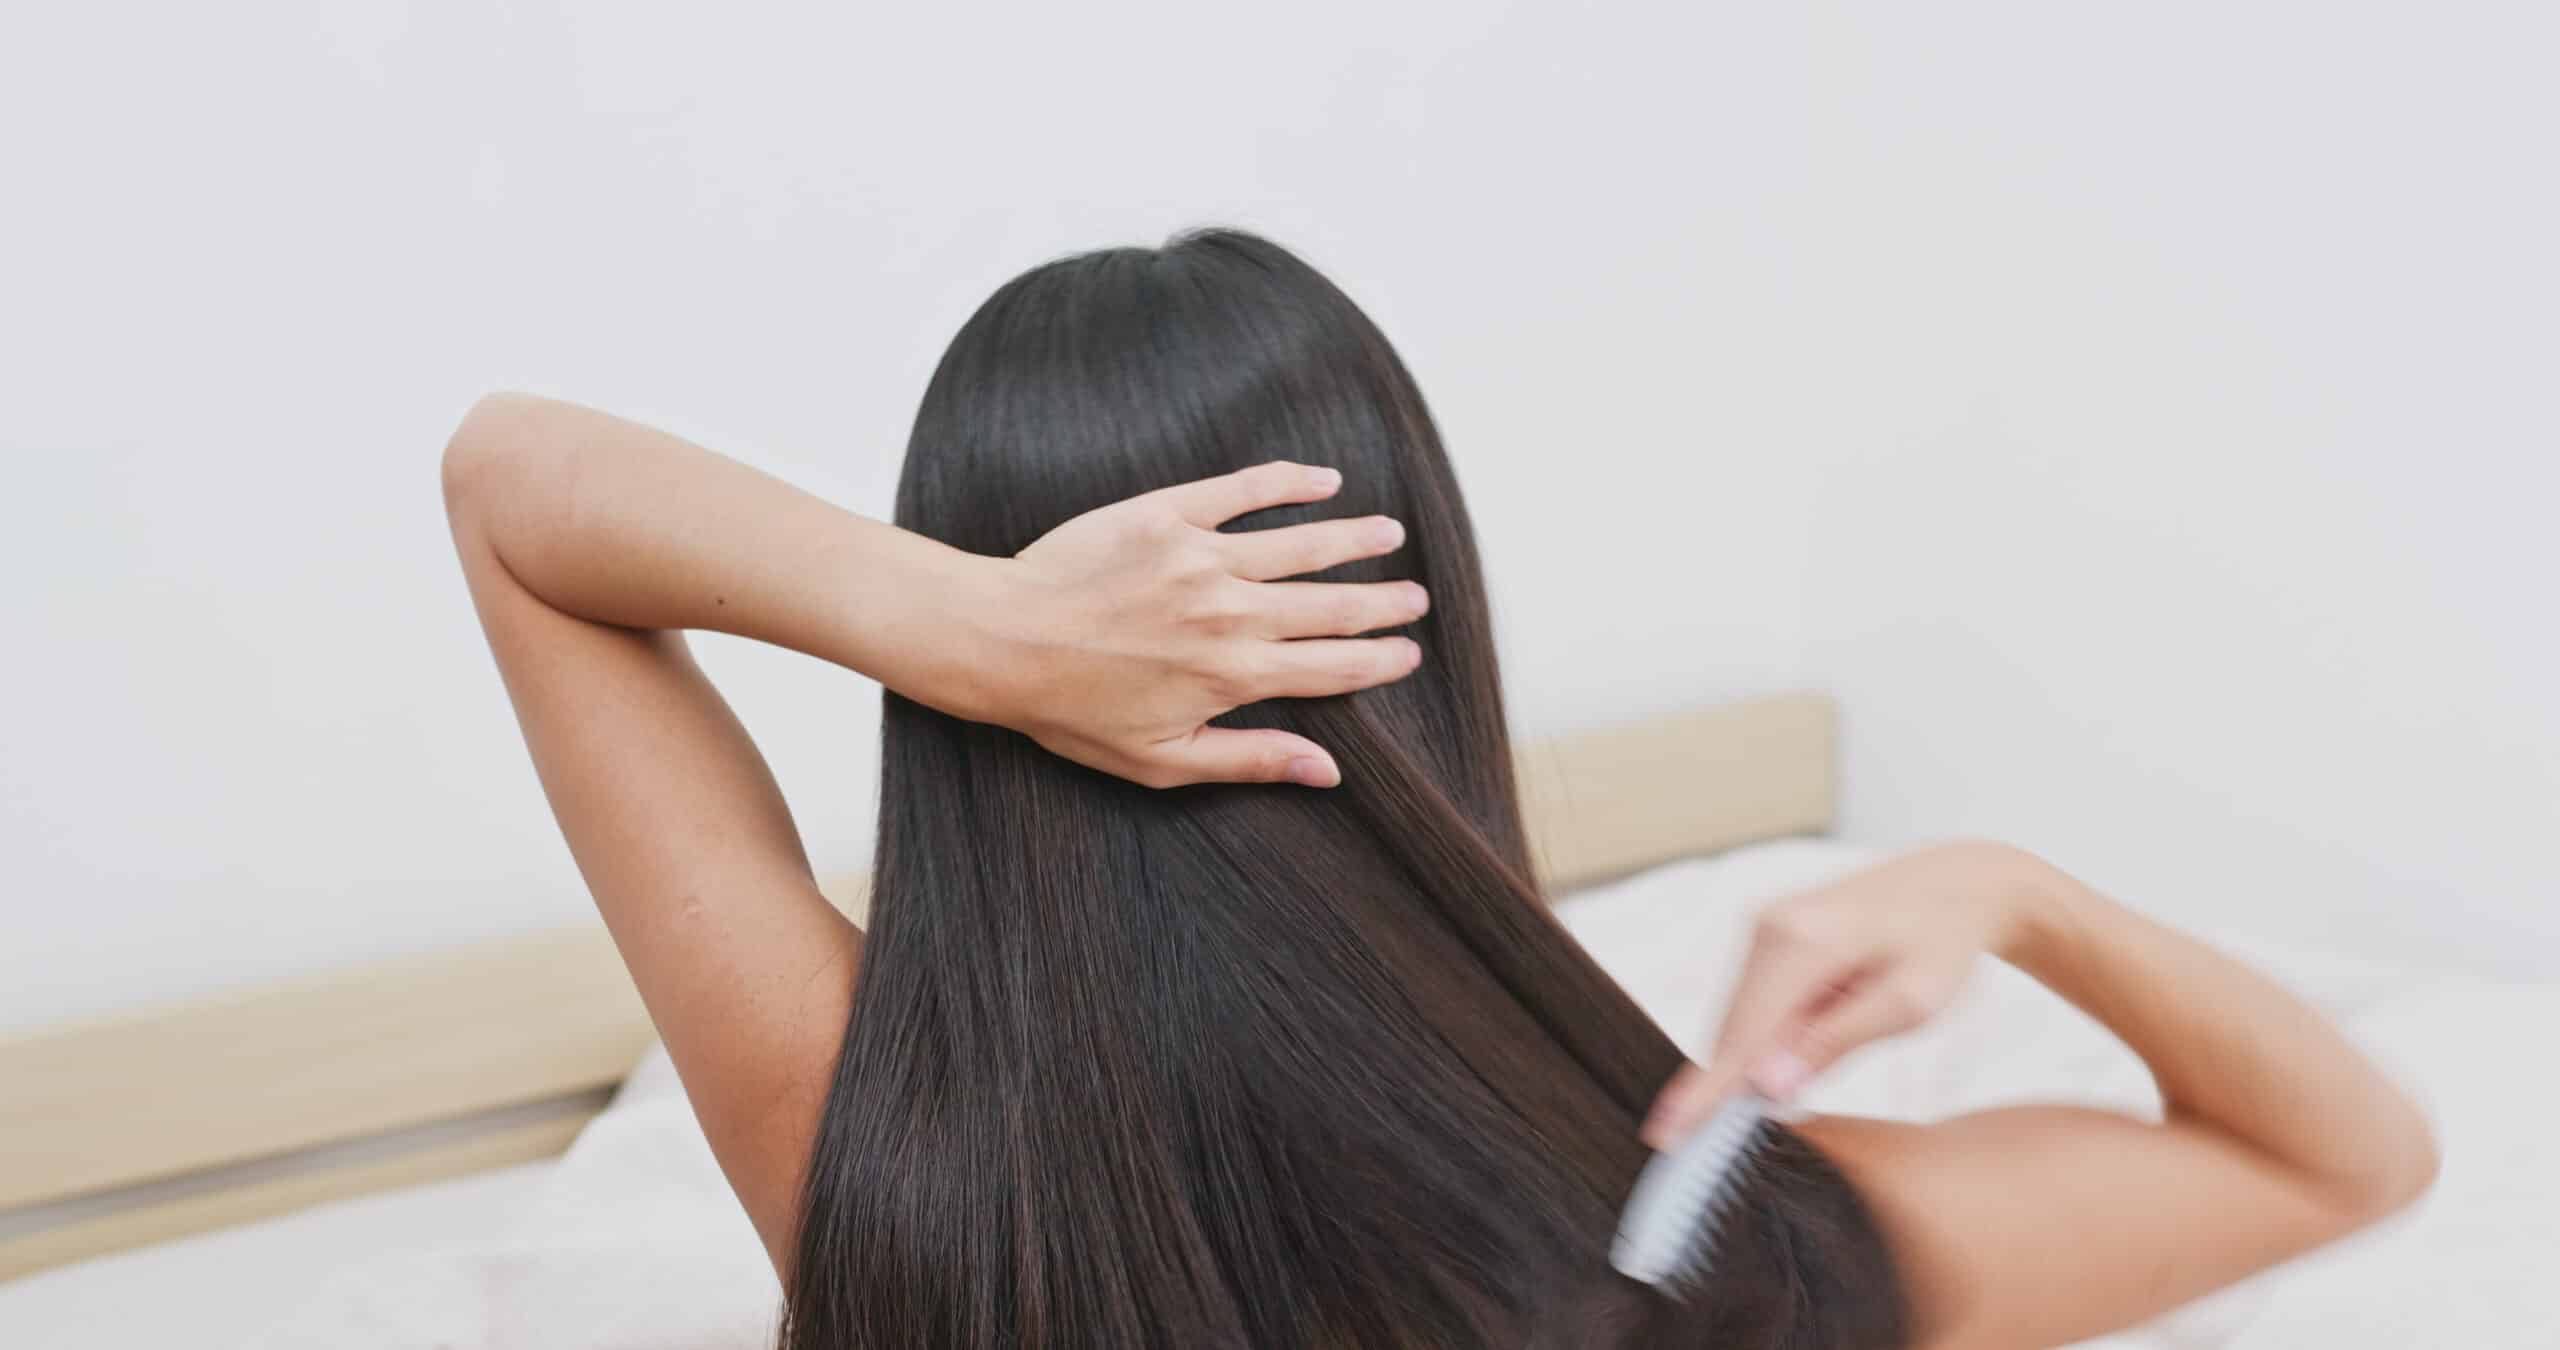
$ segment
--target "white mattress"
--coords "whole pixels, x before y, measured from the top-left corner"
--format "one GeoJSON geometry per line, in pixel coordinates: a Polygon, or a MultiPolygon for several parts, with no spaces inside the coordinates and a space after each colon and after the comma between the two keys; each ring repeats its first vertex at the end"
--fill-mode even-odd
{"type": "MultiPolygon", "coordinates": [[[[15,1350],[134,1345],[391,1350],[543,1350],[566,1345],[632,1350],[769,1347],[777,1291],[752,1234],[718,1174],[661,1049],[562,1160],[375,1197],[65,1269],[0,1287],[0,1345],[15,1350]]],[[[2434,1195],[2409,1217],[2106,1345],[2109,1350],[2395,1350],[2421,1343],[2508,1350],[2560,1346],[2560,1314],[2537,1287],[2560,1252],[2560,1146],[2547,1122],[2558,1101],[2507,1052],[2529,1026],[2560,1031],[2560,989],[2486,984],[2309,951],[2244,951],[2319,1003],[2429,1096],[2443,1128],[2448,1164],[2434,1195]]],[[[1813,1093],[1815,1108],[1921,1118],[2007,1101],[2061,1097],[2143,1110],[2153,1099],[2141,1065],[2093,1025],[2007,969],[1989,965],[1958,1010],[1928,1031],[1848,1062],[1813,1093]]],[[[1565,901],[1563,920],[1675,1037],[1694,1048],[1730,976],[1746,918],[1763,901],[1864,863],[1870,853],[1838,844],[1792,840],[1671,865],[1565,901]]]]}
{"type": "Polygon", "coordinates": [[[480,1240],[512,1223],[552,1162],[542,1162],[327,1204],[281,1218],[117,1254],[0,1284],[0,1345],[13,1350],[97,1350],[102,1347],[242,1346],[315,1287],[373,1253],[480,1240]]]}

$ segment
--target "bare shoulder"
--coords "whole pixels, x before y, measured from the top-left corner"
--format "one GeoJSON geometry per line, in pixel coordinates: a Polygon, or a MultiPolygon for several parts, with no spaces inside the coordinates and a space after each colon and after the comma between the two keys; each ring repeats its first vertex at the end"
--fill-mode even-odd
{"type": "Polygon", "coordinates": [[[1850,1117],[1815,1117],[1796,1127],[1850,1179],[1867,1203],[1897,1263],[1921,1350],[2018,1350],[2067,1344],[2135,1325],[2376,1220],[2402,1203],[2349,1199],[2303,1186],[2298,1177],[2229,1135],[2176,1120],[2158,1123],[2076,1106],[2029,1106],[1982,1112],[1926,1125],[1850,1117]]]}

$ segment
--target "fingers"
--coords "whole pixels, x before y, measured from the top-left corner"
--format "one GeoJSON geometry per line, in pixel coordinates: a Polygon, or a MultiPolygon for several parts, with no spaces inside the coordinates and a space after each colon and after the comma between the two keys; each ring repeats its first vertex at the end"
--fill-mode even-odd
{"type": "Polygon", "coordinates": [[[1763,1057],[1786,1046],[1789,1035],[1825,997],[1834,982],[1834,972],[1817,953],[1773,949],[1766,941],[1758,939],[1721,1024],[1713,1060],[1720,1071],[1717,1085],[1729,1088],[1746,1075],[1754,1075],[1754,1085],[1767,1089],[1756,1079],[1763,1057]]]}
{"type": "Polygon", "coordinates": [[[1421,663],[1420,645],[1403,636],[1365,639],[1312,639],[1262,644],[1268,650],[1261,674],[1253,681],[1255,698],[1316,698],[1346,693],[1391,682],[1411,673],[1421,663]]]}
{"type": "Polygon", "coordinates": [[[1682,1070],[1662,1092],[1642,1128],[1646,1141],[1658,1150],[1671,1148],[1697,1128],[1748,1077],[1756,1089],[1778,1101],[1792,1097],[1807,1075],[1777,1056],[1791,1048],[1791,1035],[1847,973],[1837,954],[1799,931],[1787,912],[1774,909],[1760,920],[1742,975],[1728,1003],[1709,1065],[1682,1070]]]}
{"type": "Polygon", "coordinates": [[[1306,738],[1274,730],[1204,727],[1188,737],[1166,744],[1153,770],[1139,780],[1152,786],[1165,787],[1211,782],[1258,783],[1292,782],[1311,787],[1334,787],[1340,782],[1340,770],[1331,756],[1306,738]]]}
{"type": "MultiPolygon", "coordinates": [[[[1795,1033],[1788,1046],[1770,1055],[1760,1067],[1765,1071],[1773,1068],[1782,1074],[1790,1068],[1784,1061],[1792,1058],[1798,1081],[1825,1070],[1852,1051],[1871,1042],[1914,1029],[1927,1017],[1926,1002],[1890,977],[1865,980],[1821,1010],[1795,1033]]],[[[1792,1096],[1794,1091],[1771,1092],[1768,1084],[1761,1084],[1761,1091],[1780,1101],[1792,1096]]]]}
{"type": "MultiPolygon", "coordinates": [[[[1277,730],[1206,727],[1151,748],[1134,770],[1110,770],[1149,786],[1167,787],[1206,782],[1291,782],[1316,788],[1339,785],[1340,769],[1329,753],[1303,737],[1277,730]]],[[[1316,639],[1251,644],[1270,653],[1244,701],[1278,697],[1324,697],[1402,679],[1419,666],[1420,646],[1408,638],[1316,639]]],[[[1366,587],[1328,587],[1359,592],[1366,587]]]]}
{"type": "Polygon", "coordinates": [[[1238,516],[1270,507],[1319,501],[1332,496],[1341,486],[1341,475],[1337,470],[1282,461],[1273,461],[1223,475],[1159,490],[1145,495],[1172,507],[1183,519],[1200,528],[1212,529],[1238,516]]]}
{"type": "Polygon", "coordinates": [[[1349,637],[1416,621],[1429,609],[1428,593],[1416,582],[1400,581],[1373,583],[1264,583],[1253,586],[1245,622],[1247,629],[1283,639],[1349,637]]]}
{"type": "Polygon", "coordinates": [[[1235,574],[1248,580],[1265,581],[1301,575],[1392,552],[1404,543],[1405,531],[1401,523],[1384,516],[1324,520],[1286,527],[1222,535],[1220,541],[1235,574]]]}

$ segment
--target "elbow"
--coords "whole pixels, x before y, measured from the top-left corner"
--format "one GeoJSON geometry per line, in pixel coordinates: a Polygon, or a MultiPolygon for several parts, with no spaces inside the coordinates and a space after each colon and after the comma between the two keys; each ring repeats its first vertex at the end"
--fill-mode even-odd
{"type": "Polygon", "coordinates": [[[502,498],[546,440],[545,429],[551,405],[548,400],[522,393],[496,392],[482,396],[473,404],[447,439],[441,459],[441,492],[449,518],[458,523],[483,509],[486,504],[502,498]]]}

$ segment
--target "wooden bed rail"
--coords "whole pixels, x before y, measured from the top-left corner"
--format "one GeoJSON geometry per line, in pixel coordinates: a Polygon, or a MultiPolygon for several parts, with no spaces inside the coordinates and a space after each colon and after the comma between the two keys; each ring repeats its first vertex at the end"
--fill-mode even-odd
{"type": "MultiPolygon", "coordinates": [[[[381,963],[0,1040],[0,1280],[90,1256],[282,1213],[319,1202],[546,1157],[565,1147],[652,1042],[654,1032],[602,926],[587,924],[381,963]]],[[[1551,893],[1756,840],[1827,831],[1834,816],[1836,709],[1821,695],[1788,693],[1552,738],[1524,748],[1518,762],[1532,844],[1551,893]]],[[[862,884],[858,879],[827,887],[839,904],[859,915],[862,884]]]]}

